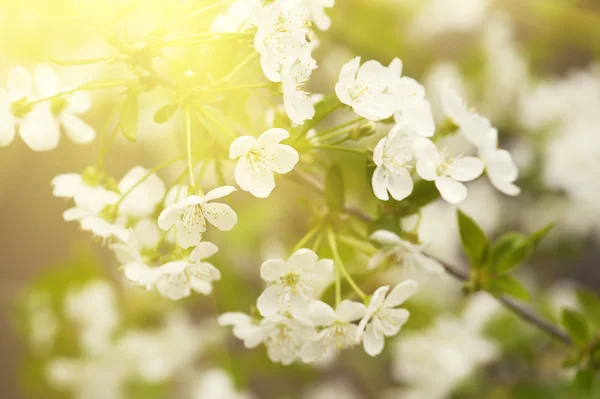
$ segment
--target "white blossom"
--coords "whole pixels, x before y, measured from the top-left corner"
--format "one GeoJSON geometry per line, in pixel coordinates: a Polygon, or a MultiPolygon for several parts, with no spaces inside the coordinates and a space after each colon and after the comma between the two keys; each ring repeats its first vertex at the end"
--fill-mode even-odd
{"type": "Polygon", "coordinates": [[[235,387],[229,375],[225,371],[218,369],[211,369],[203,372],[198,380],[193,386],[190,399],[249,399],[253,397],[249,394],[244,392],[238,392],[235,387]]]}
{"type": "Polygon", "coordinates": [[[260,270],[261,277],[269,284],[257,300],[257,307],[262,316],[269,317],[281,312],[291,312],[294,316],[304,315],[310,302],[315,299],[320,291],[331,279],[333,268],[333,261],[329,259],[318,259],[318,255],[309,249],[300,249],[289,257],[287,261],[280,259],[270,259],[263,263],[260,270]]]}
{"type": "Polygon", "coordinates": [[[164,230],[168,230],[175,226],[177,242],[182,248],[186,248],[196,245],[201,241],[202,235],[206,230],[206,223],[208,222],[223,231],[230,231],[237,223],[237,215],[230,206],[222,203],[212,203],[211,201],[228,195],[237,189],[233,187],[229,186],[223,186],[212,190],[204,196],[200,195],[192,195],[185,198],[172,205],[167,206],[159,215],[158,222],[159,227],[164,230]]]}
{"type": "Polygon", "coordinates": [[[336,93],[341,102],[352,107],[353,111],[357,114],[372,121],[377,121],[391,117],[395,113],[396,105],[393,95],[386,91],[395,78],[393,72],[376,61],[371,59],[360,66],[360,57],[356,57],[344,65],[340,72],[338,82],[335,87],[336,93]]]}
{"type": "Polygon", "coordinates": [[[301,357],[304,362],[312,362],[322,357],[326,357],[330,354],[338,351],[358,344],[357,333],[357,325],[351,322],[361,319],[366,313],[367,309],[364,304],[347,300],[342,300],[335,310],[329,305],[321,301],[315,301],[310,304],[308,310],[308,316],[315,326],[323,327],[315,337],[305,343],[300,353],[301,357]]]}
{"type": "Polygon", "coordinates": [[[228,8],[226,12],[216,16],[211,25],[210,30],[211,32],[220,33],[224,33],[240,31],[248,24],[250,17],[251,9],[255,2],[251,0],[235,0],[228,8]]]}
{"type": "Polygon", "coordinates": [[[151,174],[147,177],[149,171],[145,168],[140,166],[136,166],[126,173],[124,177],[119,181],[118,188],[122,195],[127,193],[127,196],[119,203],[119,213],[123,215],[137,217],[146,217],[151,215],[154,211],[156,207],[162,200],[165,194],[165,183],[155,174],[151,174]]]}
{"type": "Polygon", "coordinates": [[[484,169],[484,165],[482,161],[475,157],[462,157],[448,158],[439,152],[434,143],[428,139],[424,138],[418,138],[415,142],[414,148],[417,161],[417,172],[422,179],[434,182],[443,199],[452,204],[457,204],[463,201],[467,195],[467,188],[461,182],[471,181],[480,176],[484,169]]]}
{"type": "Polygon", "coordinates": [[[289,133],[285,129],[273,128],[264,132],[257,138],[250,136],[240,136],[231,143],[229,155],[231,159],[239,159],[236,165],[235,172],[236,181],[242,190],[247,191],[259,198],[267,198],[275,186],[274,173],[283,174],[290,172],[300,159],[295,149],[288,145],[280,144],[281,141],[289,137],[289,133]]]}
{"type": "Polygon", "coordinates": [[[390,286],[383,286],[378,288],[370,299],[366,314],[359,323],[357,331],[357,339],[362,341],[365,352],[371,356],[376,356],[383,350],[385,343],[385,337],[390,337],[396,335],[409,318],[409,312],[405,309],[397,309],[397,307],[403,303],[410,297],[415,294],[418,288],[418,284],[412,280],[407,280],[395,286],[387,296],[390,286]]]}
{"type": "Polygon", "coordinates": [[[297,61],[292,65],[283,67],[281,75],[281,79],[283,92],[284,106],[286,113],[293,123],[298,124],[303,124],[305,120],[314,118],[315,113],[315,109],[313,101],[308,93],[303,90],[303,87],[309,79],[313,69],[317,67],[315,63],[308,64],[297,61]]]}
{"type": "Polygon", "coordinates": [[[212,291],[212,282],[220,279],[221,275],[219,270],[210,263],[203,261],[216,253],[218,249],[215,245],[209,242],[200,242],[194,249],[187,260],[179,260],[170,262],[163,265],[156,269],[154,276],[155,280],[151,284],[155,286],[158,292],[163,296],[173,300],[177,300],[189,296],[192,290],[205,295],[209,295],[212,291]]]}
{"type": "Polygon", "coordinates": [[[371,235],[370,239],[383,245],[382,253],[376,255],[369,261],[369,267],[373,268],[384,258],[392,257],[395,261],[399,262],[408,269],[415,269],[420,268],[432,274],[439,274],[444,272],[443,266],[436,260],[424,254],[418,246],[408,241],[404,240],[395,234],[384,230],[378,230],[371,235]]]}
{"type": "Polygon", "coordinates": [[[416,137],[406,125],[395,125],[386,137],[382,138],[374,149],[373,158],[376,168],[372,177],[372,186],[376,197],[385,201],[389,199],[388,190],[394,199],[399,201],[407,197],[412,193],[413,187],[413,182],[410,175],[408,162],[412,161],[413,155],[413,143],[416,137]]]}
{"type": "Polygon", "coordinates": [[[300,7],[289,7],[285,11],[280,3],[274,3],[261,7],[254,7],[251,17],[251,21],[257,28],[254,40],[254,47],[261,56],[260,60],[261,66],[266,77],[273,82],[281,82],[280,74],[282,66],[290,66],[299,59],[304,62],[312,58],[310,54],[311,49],[307,39],[307,33],[304,27],[305,23],[300,7]]]}
{"type": "Polygon", "coordinates": [[[388,67],[393,79],[389,87],[389,92],[394,97],[395,105],[394,118],[397,123],[411,126],[417,134],[426,137],[430,137],[434,135],[435,131],[435,123],[431,106],[425,97],[425,88],[415,80],[402,75],[403,64],[400,59],[395,58],[388,67]]]}

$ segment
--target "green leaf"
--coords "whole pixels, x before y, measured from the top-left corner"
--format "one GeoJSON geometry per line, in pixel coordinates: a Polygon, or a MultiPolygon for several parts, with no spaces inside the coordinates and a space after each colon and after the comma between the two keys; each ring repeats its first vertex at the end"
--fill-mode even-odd
{"type": "Polygon", "coordinates": [[[552,223],[537,231],[530,235],[529,240],[530,245],[532,251],[537,248],[537,247],[541,242],[544,237],[553,229],[554,225],[553,223],[552,223]]]}
{"type": "Polygon", "coordinates": [[[171,119],[177,110],[178,108],[176,105],[172,104],[167,104],[156,111],[153,119],[155,123],[160,124],[166,123],[167,121],[171,119]]]}
{"type": "Polygon", "coordinates": [[[573,386],[579,395],[587,395],[591,393],[593,388],[594,380],[594,372],[591,370],[579,370],[576,374],[573,382],[573,386]]]}
{"type": "Polygon", "coordinates": [[[600,297],[594,293],[586,289],[578,289],[576,292],[578,302],[584,315],[598,328],[600,328],[600,297]]]}
{"type": "Polygon", "coordinates": [[[120,126],[126,138],[131,141],[136,141],[138,132],[139,111],[138,106],[138,98],[139,94],[136,92],[130,92],[125,99],[122,104],[120,118],[120,126]]]}
{"type": "Polygon", "coordinates": [[[492,292],[496,294],[503,294],[511,296],[524,301],[529,301],[529,294],[526,287],[518,280],[512,276],[504,275],[502,276],[498,276],[493,279],[491,285],[492,292]]]}
{"type": "Polygon", "coordinates": [[[570,308],[566,308],[562,310],[561,319],[562,324],[575,343],[581,346],[586,345],[590,338],[590,334],[589,327],[584,315],[578,311],[570,308]]]}
{"type": "Polygon", "coordinates": [[[491,264],[495,273],[501,274],[510,272],[521,266],[523,262],[527,259],[530,252],[530,246],[529,239],[521,233],[507,233],[498,239],[491,247],[491,264]]]}
{"type": "Polygon", "coordinates": [[[486,263],[488,256],[490,244],[485,234],[479,225],[470,217],[460,210],[457,210],[457,216],[461,239],[464,251],[472,267],[477,268],[482,268],[486,263]]]}
{"type": "Polygon", "coordinates": [[[326,201],[330,211],[333,212],[340,212],[344,210],[345,204],[345,199],[343,179],[341,170],[339,165],[335,164],[329,168],[326,178],[325,187],[325,191],[326,201]]]}

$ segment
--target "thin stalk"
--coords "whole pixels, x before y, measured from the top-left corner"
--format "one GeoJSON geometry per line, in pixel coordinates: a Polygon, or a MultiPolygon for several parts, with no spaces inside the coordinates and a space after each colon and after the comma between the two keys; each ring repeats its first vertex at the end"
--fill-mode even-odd
{"type": "Polygon", "coordinates": [[[247,33],[239,32],[215,33],[210,32],[206,33],[203,33],[186,36],[184,36],[166,41],[162,44],[162,48],[168,47],[172,47],[206,43],[217,42],[242,39],[244,38],[251,39],[252,35],[247,33]]]}
{"type": "Polygon", "coordinates": [[[191,106],[187,105],[185,110],[186,130],[187,157],[188,163],[188,169],[190,181],[190,185],[193,187],[196,187],[193,168],[192,146],[191,129],[191,116],[190,107],[191,106]]]}
{"type": "Polygon", "coordinates": [[[182,25],[186,22],[214,8],[233,2],[233,0],[223,0],[204,7],[188,15],[172,25],[166,30],[170,31],[182,25]]]}
{"type": "Polygon", "coordinates": [[[116,80],[111,80],[88,83],[78,87],[60,92],[53,95],[41,98],[28,102],[29,105],[35,105],[46,101],[50,101],[61,97],[67,95],[72,94],[78,91],[83,91],[100,89],[117,87],[121,86],[125,86],[130,81],[121,79],[114,79],[116,80]]]}
{"type": "Polygon", "coordinates": [[[337,146],[331,145],[316,145],[312,147],[318,149],[323,149],[341,151],[360,154],[364,155],[366,154],[366,150],[364,149],[348,147],[337,146]]]}
{"type": "Polygon", "coordinates": [[[306,245],[319,231],[322,227],[321,223],[319,223],[316,225],[303,236],[295,246],[292,251],[293,253],[302,248],[306,246],[306,245]]]}
{"type": "Polygon", "coordinates": [[[334,259],[336,266],[336,273],[340,270],[344,276],[346,280],[357,294],[363,301],[368,297],[360,288],[356,283],[348,272],[343,263],[341,259],[340,255],[338,251],[336,239],[333,230],[329,228],[328,235],[329,243],[333,253],[334,259]]]}
{"type": "Polygon", "coordinates": [[[199,93],[203,94],[206,93],[218,93],[231,91],[242,90],[246,90],[260,88],[266,88],[270,86],[272,84],[269,82],[267,83],[262,83],[243,85],[239,86],[225,87],[210,89],[200,91],[199,93]]]}
{"type": "Polygon", "coordinates": [[[324,138],[331,133],[336,132],[351,126],[364,120],[364,118],[360,117],[345,123],[333,127],[329,129],[324,130],[320,132],[317,132],[317,136],[319,139],[324,138]]]}
{"type": "MultiPolygon", "coordinates": [[[[217,119],[213,117],[209,111],[205,108],[201,106],[197,106],[200,113],[203,116],[209,119],[215,124],[225,133],[235,140],[236,138],[237,140],[238,135],[230,131],[221,124],[217,119]]],[[[206,123],[200,118],[201,122],[203,122],[204,126],[208,131],[208,127],[206,123]]]]}
{"type": "Polygon", "coordinates": [[[226,83],[228,82],[253,60],[258,54],[256,51],[253,50],[239,63],[226,75],[221,79],[220,83],[226,83]]]}
{"type": "Polygon", "coordinates": [[[180,156],[178,157],[160,164],[157,166],[151,169],[138,181],[125,192],[121,196],[114,206],[118,207],[127,196],[154,174],[160,170],[172,165],[177,162],[181,161],[186,157],[180,156]]]}

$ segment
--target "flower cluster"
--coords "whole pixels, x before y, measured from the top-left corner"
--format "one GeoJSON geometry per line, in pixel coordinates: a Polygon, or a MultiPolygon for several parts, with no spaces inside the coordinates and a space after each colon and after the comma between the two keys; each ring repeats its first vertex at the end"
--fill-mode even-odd
{"type": "Polygon", "coordinates": [[[320,259],[312,250],[300,249],[286,261],[282,259],[270,259],[261,265],[261,276],[268,284],[257,300],[257,308],[261,317],[257,319],[243,313],[224,313],[219,318],[219,324],[233,326],[233,332],[236,337],[242,340],[247,348],[253,348],[262,343],[267,347],[267,353],[272,361],[289,364],[299,359],[308,363],[323,359],[329,359],[339,351],[362,343],[366,352],[372,356],[379,354],[384,346],[384,337],[396,335],[409,316],[408,310],[396,308],[417,291],[417,284],[413,281],[409,280],[399,284],[387,296],[390,286],[384,286],[377,289],[370,300],[368,307],[361,303],[343,299],[335,308],[318,299],[320,295],[333,278],[334,262],[329,259],[320,259]],[[353,322],[359,321],[358,325],[353,322]]]}
{"type": "Polygon", "coordinates": [[[31,73],[21,66],[13,67],[9,73],[6,88],[0,89],[0,146],[7,146],[12,142],[17,131],[27,146],[36,151],[48,151],[57,147],[60,139],[60,133],[61,127],[75,144],[87,144],[95,139],[95,130],[76,115],[86,112],[91,106],[91,101],[87,92],[74,90],[72,94],[61,94],[60,86],[56,72],[50,66],[42,65],[36,67],[33,77],[31,73]]]}

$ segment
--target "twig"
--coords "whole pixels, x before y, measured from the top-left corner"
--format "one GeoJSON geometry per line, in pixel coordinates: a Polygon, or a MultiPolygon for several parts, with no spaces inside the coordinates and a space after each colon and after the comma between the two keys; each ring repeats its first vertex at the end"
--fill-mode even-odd
{"type": "MultiPolygon", "coordinates": [[[[513,299],[503,295],[495,297],[497,300],[523,320],[534,325],[546,333],[562,342],[568,346],[572,345],[572,341],[568,334],[563,330],[549,322],[536,313],[533,309],[513,299]]],[[[295,180],[306,184],[314,190],[323,194],[325,193],[324,186],[312,177],[296,170],[292,175],[295,180]]],[[[444,268],[448,274],[461,281],[469,281],[469,272],[457,266],[446,263],[436,259],[444,268]]],[[[347,207],[345,212],[366,222],[371,222],[375,219],[360,209],[347,207]]]]}

